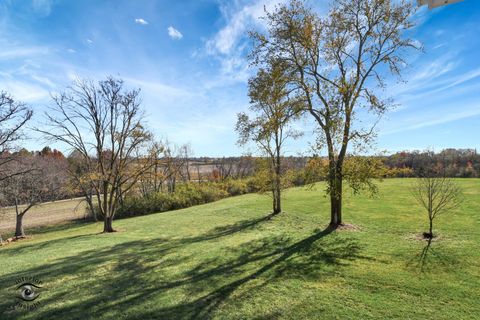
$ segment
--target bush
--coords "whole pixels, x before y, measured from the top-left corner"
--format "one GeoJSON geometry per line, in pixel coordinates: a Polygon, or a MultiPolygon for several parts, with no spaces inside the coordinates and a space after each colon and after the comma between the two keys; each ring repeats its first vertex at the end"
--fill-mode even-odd
{"type": "Polygon", "coordinates": [[[185,208],[196,205],[203,204],[219,200],[226,197],[246,194],[260,191],[260,186],[259,177],[256,176],[245,179],[232,179],[222,182],[204,182],[200,184],[196,183],[178,184],[175,192],[171,193],[164,192],[154,193],[144,197],[137,197],[133,196],[127,197],[117,211],[117,218],[137,216],[154,213],[185,208]]]}
{"type": "Polygon", "coordinates": [[[162,192],[151,194],[145,197],[130,197],[124,200],[123,205],[117,210],[117,217],[127,217],[143,215],[153,213],[179,209],[215,201],[229,196],[229,192],[225,191],[223,186],[217,183],[195,184],[192,183],[179,185],[174,193],[168,193],[162,192]]]}
{"type": "Polygon", "coordinates": [[[233,196],[245,194],[251,192],[252,192],[246,182],[242,180],[236,180],[230,179],[223,183],[224,186],[224,190],[229,194],[227,195],[233,196]]]}
{"type": "Polygon", "coordinates": [[[252,177],[249,177],[246,181],[247,189],[249,193],[259,192],[261,188],[260,187],[259,182],[256,176],[252,177]]]}

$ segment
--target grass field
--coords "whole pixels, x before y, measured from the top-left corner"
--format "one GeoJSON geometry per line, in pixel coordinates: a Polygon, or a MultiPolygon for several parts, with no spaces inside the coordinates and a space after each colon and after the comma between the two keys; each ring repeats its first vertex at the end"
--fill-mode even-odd
{"type": "Polygon", "coordinates": [[[426,229],[426,217],[409,193],[410,179],[386,180],[380,184],[380,194],[377,198],[346,196],[344,213],[345,221],[358,226],[361,230],[324,231],[329,216],[327,199],[322,194],[322,185],[313,191],[302,188],[290,189],[284,196],[284,213],[270,220],[265,219],[270,207],[270,198],[254,194],[226,199],[213,203],[181,210],[116,221],[113,225],[121,232],[100,235],[102,224],[77,224],[67,228],[61,227],[36,235],[31,239],[0,248],[0,313],[0,319],[278,319],[480,319],[480,179],[458,180],[465,192],[465,202],[454,214],[439,217],[437,223],[438,238],[426,251],[426,243],[415,239],[415,235],[426,229]],[[7,310],[15,301],[15,281],[21,276],[35,277],[43,282],[35,310],[7,310]]]}
{"type": "MultiPolygon", "coordinates": [[[[74,199],[70,199],[44,203],[33,207],[26,214],[24,218],[24,225],[26,232],[30,231],[29,229],[61,223],[84,218],[87,211],[87,207],[83,198],[76,198],[74,199]]],[[[0,209],[0,235],[5,236],[5,235],[10,236],[15,229],[15,211],[14,206],[0,209]]],[[[20,206],[21,209],[24,206],[20,206]]]]}

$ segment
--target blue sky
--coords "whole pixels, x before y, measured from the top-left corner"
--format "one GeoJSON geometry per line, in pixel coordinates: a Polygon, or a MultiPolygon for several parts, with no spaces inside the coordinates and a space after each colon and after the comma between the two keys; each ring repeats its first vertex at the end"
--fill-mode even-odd
{"type": "MultiPolygon", "coordinates": [[[[48,104],[50,92],[60,91],[76,77],[103,79],[108,75],[123,77],[130,87],[141,87],[149,127],[160,137],[166,137],[175,143],[190,143],[196,156],[240,155],[249,149],[237,147],[234,127],[237,113],[248,109],[247,80],[252,72],[245,58],[249,45],[245,30],[264,27],[259,17],[263,15],[263,8],[272,9],[280,0],[184,0],[180,1],[126,0],[20,0],[0,0],[0,90],[6,90],[30,105],[35,111],[34,122],[40,122],[48,104]]],[[[404,72],[405,84],[391,78],[388,92],[399,106],[384,117],[380,123],[375,151],[385,150],[440,149],[448,147],[480,149],[480,2],[473,0],[465,1],[433,10],[420,9],[415,18],[418,24],[410,35],[424,44],[425,53],[413,53],[408,58],[410,65],[404,72]]],[[[308,150],[309,141],[313,141],[312,125],[306,120],[296,125],[306,133],[302,139],[288,145],[285,153],[294,155],[308,150]]],[[[312,1],[322,13],[329,4],[325,1],[312,1]]],[[[41,143],[32,139],[25,144],[31,149],[38,149],[41,143]]]]}

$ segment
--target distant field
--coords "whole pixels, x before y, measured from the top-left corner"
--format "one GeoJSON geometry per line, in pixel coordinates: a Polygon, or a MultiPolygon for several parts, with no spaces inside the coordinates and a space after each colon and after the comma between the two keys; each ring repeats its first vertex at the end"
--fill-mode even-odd
{"type": "MultiPolygon", "coordinates": [[[[24,225],[27,235],[30,228],[44,226],[83,218],[86,213],[86,204],[83,200],[83,198],[76,198],[74,199],[70,199],[44,203],[34,207],[27,212],[24,218],[24,225]]],[[[5,232],[11,231],[15,229],[15,209],[11,207],[0,209],[0,235],[5,232]]]]}
{"type": "Polygon", "coordinates": [[[391,179],[380,183],[380,197],[354,196],[346,192],[344,220],[357,226],[360,230],[323,231],[328,222],[329,208],[327,198],[322,195],[322,184],[315,191],[299,188],[290,189],[285,193],[284,206],[285,212],[271,220],[264,219],[270,210],[270,198],[254,194],[229,198],[217,202],[186,209],[115,221],[114,225],[120,232],[101,235],[102,223],[77,224],[70,227],[34,235],[32,239],[21,241],[0,248],[0,319],[446,319],[480,319],[480,179],[458,180],[465,192],[465,202],[455,213],[437,218],[437,228],[440,238],[427,249],[425,241],[416,240],[415,236],[427,228],[427,221],[421,209],[412,198],[409,191],[411,179],[391,179]],[[14,303],[15,281],[22,276],[35,277],[43,282],[37,308],[33,310],[4,311],[14,303]]]}

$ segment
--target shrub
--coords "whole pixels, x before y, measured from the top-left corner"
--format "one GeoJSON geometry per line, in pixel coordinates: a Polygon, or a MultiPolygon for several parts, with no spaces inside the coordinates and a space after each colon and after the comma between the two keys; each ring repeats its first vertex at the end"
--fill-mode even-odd
{"type": "Polygon", "coordinates": [[[242,180],[236,180],[230,179],[225,182],[224,183],[224,190],[231,196],[233,196],[245,194],[251,192],[249,189],[249,186],[248,186],[246,181],[242,180]]]}
{"type": "Polygon", "coordinates": [[[249,193],[258,192],[259,192],[261,188],[258,180],[256,176],[252,176],[254,177],[249,177],[246,181],[247,189],[249,193]]]}
{"type": "Polygon", "coordinates": [[[117,217],[127,217],[136,216],[190,207],[190,206],[202,204],[215,201],[229,196],[228,192],[223,189],[222,185],[215,183],[196,184],[191,183],[187,184],[179,185],[174,193],[166,193],[164,192],[154,193],[144,197],[129,197],[125,199],[122,205],[117,212],[117,217]]]}

